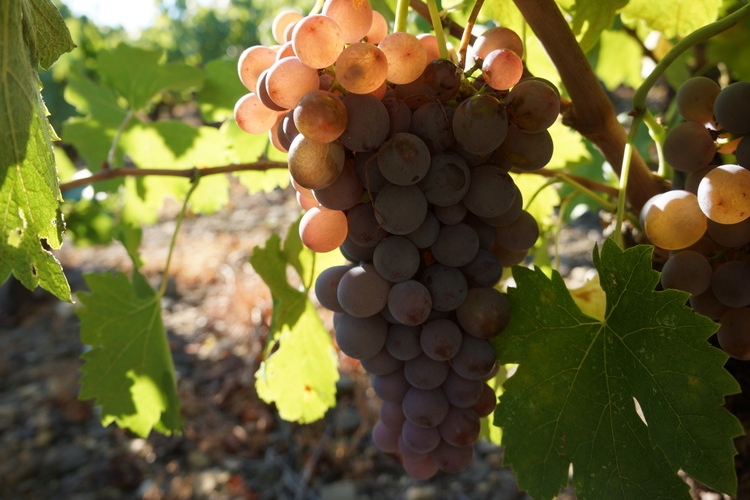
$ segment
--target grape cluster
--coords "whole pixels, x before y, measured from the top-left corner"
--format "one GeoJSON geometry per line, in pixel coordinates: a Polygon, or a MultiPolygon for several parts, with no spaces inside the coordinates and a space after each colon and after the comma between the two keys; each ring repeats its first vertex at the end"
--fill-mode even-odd
{"type": "Polygon", "coordinates": [[[676,98],[677,109],[686,121],[670,129],[664,143],[664,158],[676,169],[675,189],[657,195],[646,203],[641,213],[641,221],[647,237],[657,246],[672,251],[662,269],[661,282],[664,287],[690,292],[690,305],[697,312],[718,321],[720,325],[717,335],[718,343],[730,356],[744,360],[750,359],[750,263],[747,257],[750,246],[750,111],[750,82],[735,82],[723,88],[707,77],[692,77],[679,88],[676,98]],[[732,154],[736,163],[724,163],[732,154]]]}
{"type": "Polygon", "coordinates": [[[522,195],[508,172],[538,170],[551,159],[553,146],[548,129],[561,111],[558,90],[544,79],[523,77],[523,46],[517,34],[506,28],[492,28],[476,39],[472,58],[481,75],[465,74],[454,61],[439,58],[435,35],[414,36],[403,32],[388,33],[386,22],[366,1],[326,0],[321,14],[306,16],[283,13],[273,23],[279,47],[249,47],[239,61],[239,76],[251,92],[239,100],[234,111],[238,124],[249,133],[268,132],[275,147],[288,152],[288,166],[299,204],[305,211],[299,226],[301,241],[316,253],[339,249],[350,263],[323,270],[314,286],[319,303],[334,312],[335,340],[343,353],[362,362],[382,403],[372,438],[381,450],[400,454],[405,470],[415,478],[429,478],[439,470],[456,473],[470,464],[480,429],[480,419],[494,411],[497,396],[488,382],[497,372],[496,356],[490,340],[507,326],[510,311],[507,297],[495,288],[505,267],[521,263],[540,234],[534,217],[523,209],[522,195]]]}

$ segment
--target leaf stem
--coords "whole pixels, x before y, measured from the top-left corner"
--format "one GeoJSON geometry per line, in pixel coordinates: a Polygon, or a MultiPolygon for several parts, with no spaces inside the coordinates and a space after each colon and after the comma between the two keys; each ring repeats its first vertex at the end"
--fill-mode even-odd
{"type": "Polygon", "coordinates": [[[287,163],[267,160],[263,160],[251,163],[236,164],[213,167],[195,167],[187,169],[150,168],[123,167],[96,172],[88,176],[60,184],[61,193],[80,187],[117,178],[128,177],[161,176],[173,176],[193,179],[198,171],[201,177],[212,175],[245,171],[263,171],[278,168],[287,168],[287,163]]]}
{"type": "MultiPolygon", "coordinates": [[[[427,4],[433,29],[435,33],[440,56],[443,59],[449,59],[449,55],[444,31],[443,30],[442,21],[437,6],[436,0],[427,0],[427,4]]],[[[481,4],[484,0],[478,0],[477,3],[481,4]]]]}
{"type": "Polygon", "coordinates": [[[188,208],[188,204],[191,196],[197,187],[201,177],[201,169],[193,169],[193,176],[191,179],[191,185],[185,197],[180,211],[177,215],[174,231],[171,238],[163,274],[158,292],[158,297],[162,298],[166,292],[168,282],[169,270],[175,247],[178,234],[188,208]]]}
{"type": "Polygon", "coordinates": [[[131,107],[127,112],[116,132],[109,150],[108,149],[106,169],[109,169],[115,166],[116,155],[116,151],[123,133],[125,129],[133,118],[135,114],[134,110],[131,107]]]}

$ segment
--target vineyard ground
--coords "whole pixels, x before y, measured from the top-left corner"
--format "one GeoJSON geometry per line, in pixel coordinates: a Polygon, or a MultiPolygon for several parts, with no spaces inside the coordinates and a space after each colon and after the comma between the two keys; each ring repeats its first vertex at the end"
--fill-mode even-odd
{"type": "MultiPolygon", "coordinates": [[[[7,500],[181,499],[408,500],[526,500],[530,497],[518,491],[512,471],[502,467],[502,449],[483,441],[477,444],[477,458],[471,467],[457,476],[439,475],[428,483],[409,480],[394,457],[376,451],[368,436],[377,418],[378,404],[359,365],[342,356],[338,404],[322,421],[306,426],[285,423],[254,393],[253,382],[271,315],[271,296],[246,259],[254,246],[263,244],[272,231],[284,233],[299,211],[288,190],[249,196],[238,186],[233,188],[230,206],[213,216],[187,218],[180,234],[173,263],[173,274],[164,303],[164,320],[170,336],[184,418],[184,435],[166,437],[154,433],[146,440],[114,427],[102,428],[92,403],[77,400],[81,348],[74,306],[56,301],[41,291],[32,293],[6,283],[0,291],[0,498],[7,500]]],[[[129,259],[120,244],[102,248],[75,248],[68,244],[58,253],[74,290],[84,289],[83,272],[131,268],[129,259]]],[[[580,283],[591,266],[590,251],[602,233],[595,216],[567,229],[561,234],[562,270],[571,282],[580,283]]],[[[145,275],[157,284],[174,226],[175,205],[168,205],[159,224],[146,230],[142,247],[145,275]]],[[[696,489],[695,498],[718,500],[721,496],[696,489]]],[[[573,494],[562,493],[558,500],[572,500],[573,494]]],[[[330,313],[320,311],[330,327],[330,313]]]]}

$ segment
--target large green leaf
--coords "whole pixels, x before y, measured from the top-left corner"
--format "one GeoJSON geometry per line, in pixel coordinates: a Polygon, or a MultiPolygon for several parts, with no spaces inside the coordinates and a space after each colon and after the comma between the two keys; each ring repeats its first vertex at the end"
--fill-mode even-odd
{"type": "Polygon", "coordinates": [[[61,199],[51,141],[57,137],[46,119],[47,111],[41,99],[38,65],[48,66],[62,54],[74,47],[61,16],[55,7],[47,0],[4,0],[0,5],[0,282],[5,281],[12,272],[29,290],[41,286],[62,300],[71,300],[69,286],[59,263],[46,248],[60,248],[64,224],[59,208],[61,199]]]}
{"type": "Polygon", "coordinates": [[[572,15],[571,28],[576,36],[582,49],[586,52],[592,48],[597,42],[602,32],[611,27],[617,11],[628,3],[628,0],[572,0],[572,1],[559,1],[572,15]]]}
{"type": "MultiPolygon", "coordinates": [[[[272,341],[279,346],[261,364],[256,374],[256,388],[259,396],[268,403],[275,403],[281,417],[286,420],[306,423],[321,419],[327,410],[335,404],[335,384],[338,379],[337,359],[330,335],[324,327],[314,306],[307,295],[307,290],[298,290],[287,282],[287,265],[293,260],[298,271],[306,263],[312,263],[310,258],[292,258],[291,252],[311,253],[306,249],[293,243],[295,237],[291,231],[282,251],[279,235],[272,235],[263,248],[255,248],[250,259],[251,264],[271,290],[274,306],[271,328],[272,341]]],[[[314,269],[306,268],[302,277],[314,275],[314,269]]]]}
{"type": "Polygon", "coordinates": [[[87,274],[83,277],[91,291],[78,294],[82,307],[76,311],[81,320],[81,341],[92,348],[81,356],[85,362],[82,368],[80,399],[95,398],[95,404],[100,406],[103,426],[114,422],[119,426],[128,429],[145,438],[153,428],[165,434],[181,431],[181,421],[173,363],[165,329],[162,321],[160,297],[136,269],[131,280],[121,272],[114,274],[87,274]]]}
{"type": "Polygon", "coordinates": [[[502,363],[519,363],[518,371],[509,379],[494,418],[502,428],[506,460],[515,468],[520,486],[538,500],[550,498],[568,483],[569,468],[572,463],[574,484],[579,500],[690,499],[687,486],[677,475],[679,468],[712,488],[732,494],[736,491],[733,438],[742,434],[741,424],[723,408],[724,396],[738,391],[737,383],[722,367],[728,356],[706,342],[717,326],[714,322],[695,313],[685,306],[687,294],[675,290],[653,291],[660,276],[650,268],[652,247],[640,246],[623,251],[609,239],[593,257],[607,301],[604,321],[585,316],[573,301],[560,275],[555,272],[550,280],[539,270],[513,268],[517,287],[508,290],[512,314],[510,324],[494,343],[502,363]],[[644,421],[639,416],[637,405],[641,408],[644,421]]]}
{"type": "Polygon", "coordinates": [[[233,60],[215,60],[207,62],[204,68],[206,79],[204,84],[197,97],[202,116],[207,122],[221,122],[232,117],[235,104],[247,91],[238,76],[237,59],[233,60]]]}
{"type": "Polygon", "coordinates": [[[643,0],[630,0],[621,12],[624,21],[632,23],[643,23],[651,29],[659,31],[667,38],[683,37],[699,28],[716,20],[722,0],[675,0],[665,1],[643,0]]]}
{"type": "Polygon", "coordinates": [[[200,69],[181,63],[163,64],[163,54],[157,51],[138,48],[125,44],[120,44],[115,49],[101,51],[98,55],[98,66],[99,72],[105,82],[127,100],[129,107],[136,110],[144,108],[159,93],[166,90],[175,90],[180,91],[198,87],[203,83],[203,74],[200,69]]]}
{"type": "MultiPolygon", "coordinates": [[[[121,145],[128,151],[128,155],[139,168],[186,169],[225,165],[226,153],[219,129],[203,126],[197,128],[178,121],[162,121],[153,123],[140,123],[133,126],[122,137],[121,145]]],[[[151,175],[134,179],[128,179],[126,183],[128,194],[126,202],[125,215],[126,220],[138,224],[149,224],[155,221],[166,197],[173,197],[179,200],[183,200],[190,187],[190,178],[171,176],[151,175]]],[[[224,206],[228,200],[228,180],[226,175],[212,175],[201,178],[198,186],[191,196],[191,210],[201,213],[212,213],[224,206]]]]}

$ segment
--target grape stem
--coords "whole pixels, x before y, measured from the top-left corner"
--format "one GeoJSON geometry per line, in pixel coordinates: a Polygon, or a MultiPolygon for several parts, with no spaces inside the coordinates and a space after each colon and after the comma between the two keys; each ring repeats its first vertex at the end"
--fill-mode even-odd
{"type": "Polygon", "coordinates": [[[409,0],[398,0],[396,7],[394,27],[394,32],[405,32],[407,27],[409,4],[409,0]]]}
{"type": "Polygon", "coordinates": [[[471,37],[472,32],[482,6],[483,6],[484,0],[476,0],[469,16],[466,22],[459,46],[458,51],[459,60],[458,64],[460,68],[464,68],[466,63],[466,56],[471,37]]]}
{"type": "MultiPolygon", "coordinates": [[[[513,0],[526,21],[542,43],[557,68],[572,102],[566,108],[563,118],[564,123],[576,130],[597,146],[619,175],[623,176],[622,167],[627,134],[617,119],[613,105],[603,89],[563,15],[554,0],[513,0]]],[[[634,211],[639,212],[644,203],[652,196],[662,191],[661,179],[652,173],[641,156],[636,153],[631,156],[630,164],[626,173],[629,177],[627,197],[634,211]]]]}
{"type": "MultiPolygon", "coordinates": [[[[447,27],[449,35],[460,40],[465,32],[464,28],[448,17],[441,21],[444,27],[447,27]]],[[[432,25],[432,23],[429,12],[429,6],[420,0],[410,0],[409,5],[416,13],[426,20],[432,25]]],[[[470,34],[470,43],[473,43],[476,37],[470,34]]]]}
{"type": "Polygon", "coordinates": [[[115,166],[116,152],[121,137],[124,131],[134,116],[134,111],[131,107],[127,112],[116,132],[108,151],[106,164],[103,166],[106,170],[115,166]]]}
{"type": "MultiPolygon", "coordinates": [[[[427,0],[427,4],[431,22],[436,38],[440,56],[443,59],[449,59],[446,40],[442,25],[442,21],[438,10],[436,0],[427,0]]],[[[475,7],[483,2],[483,0],[477,0],[475,7]]]]}
{"type": "Polygon", "coordinates": [[[251,163],[236,164],[213,167],[195,167],[187,169],[170,169],[126,167],[111,169],[105,169],[87,176],[59,184],[61,192],[68,191],[80,187],[117,178],[130,177],[159,176],[173,176],[194,179],[197,173],[202,177],[209,175],[223,174],[244,171],[263,171],[278,168],[287,168],[286,162],[278,162],[266,160],[263,160],[251,163]]]}

